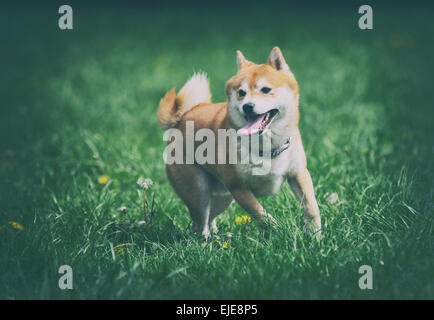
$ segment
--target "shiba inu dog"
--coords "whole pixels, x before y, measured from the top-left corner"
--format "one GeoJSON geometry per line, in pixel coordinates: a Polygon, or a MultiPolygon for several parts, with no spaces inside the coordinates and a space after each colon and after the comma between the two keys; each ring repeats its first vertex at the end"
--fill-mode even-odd
{"type": "MultiPolygon", "coordinates": [[[[175,191],[188,207],[193,221],[193,230],[201,233],[207,238],[211,232],[217,232],[216,217],[226,209],[234,200],[249,214],[258,221],[275,223],[274,218],[265,211],[256,198],[278,192],[282,183],[287,180],[296,196],[302,203],[305,214],[305,231],[319,235],[321,227],[321,220],[312,182],[306,163],[306,158],[298,126],[299,118],[299,87],[279,48],[275,46],[272,50],[266,63],[258,65],[246,60],[241,52],[237,51],[238,72],[227,83],[225,88],[227,102],[212,104],[208,80],[204,74],[195,74],[176,95],[175,87],[161,99],[158,111],[158,120],[162,129],[178,129],[185,138],[189,122],[193,122],[195,132],[205,128],[215,133],[215,158],[220,154],[225,154],[231,143],[221,143],[221,138],[218,134],[218,130],[234,130],[239,137],[247,137],[259,136],[263,140],[267,137],[271,142],[269,170],[262,174],[252,174],[257,165],[254,161],[246,163],[234,163],[211,161],[207,163],[178,163],[166,164],[166,173],[175,191]]],[[[188,150],[186,143],[182,142],[184,157],[188,150]]],[[[191,153],[198,148],[198,142],[194,141],[191,153]]],[[[239,152],[239,142],[235,140],[236,147],[239,152]]]]}

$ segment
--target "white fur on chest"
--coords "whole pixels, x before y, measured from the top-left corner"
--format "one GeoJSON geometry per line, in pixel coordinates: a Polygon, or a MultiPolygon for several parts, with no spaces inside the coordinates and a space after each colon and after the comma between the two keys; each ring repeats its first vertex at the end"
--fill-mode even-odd
{"type": "Polygon", "coordinates": [[[288,171],[288,159],[289,152],[285,152],[273,159],[261,159],[254,159],[253,163],[245,164],[240,164],[236,166],[236,168],[238,175],[249,188],[256,196],[263,196],[273,194],[278,192],[285,178],[288,171]]]}
{"type": "Polygon", "coordinates": [[[305,154],[302,146],[298,139],[293,139],[289,148],[276,157],[268,161],[268,167],[265,163],[266,159],[262,158],[262,163],[260,158],[254,159],[250,164],[240,164],[236,165],[236,170],[238,175],[249,189],[257,196],[264,196],[277,193],[285,179],[289,176],[294,176],[305,167],[305,154]]]}

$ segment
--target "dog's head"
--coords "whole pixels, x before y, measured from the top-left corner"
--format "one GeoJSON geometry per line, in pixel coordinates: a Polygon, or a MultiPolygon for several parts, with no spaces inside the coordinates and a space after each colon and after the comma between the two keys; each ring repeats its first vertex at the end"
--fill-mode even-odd
{"type": "Polygon", "coordinates": [[[228,101],[228,113],[231,123],[236,127],[238,135],[244,135],[261,134],[269,130],[277,134],[281,131],[291,126],[297,126],[299,117],[298,108],[299,94],[298,89],[298,85],[283,56],[279,48],[274,46],[265,64],[258,65],[246,60],[241,52],[237,50],[237,58],[238,70],[237,74],[228,81],[225,89],[228,101]]]}

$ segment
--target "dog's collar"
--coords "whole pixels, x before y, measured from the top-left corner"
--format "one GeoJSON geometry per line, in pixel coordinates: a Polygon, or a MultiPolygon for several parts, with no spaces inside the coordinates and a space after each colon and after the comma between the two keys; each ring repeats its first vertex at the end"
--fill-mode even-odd
{"type": "MultiPolygon", "coordinates": [[[[278,156],[283,152],[289,148],[290,144],[290,136],[284,143],[276,148],[271,150],[270,155],[271,158],[274,158],[278,156]]],[[[261,150],[259,153],[259,154],[262,158],[264,155],[264,154],[261,150]]]]}

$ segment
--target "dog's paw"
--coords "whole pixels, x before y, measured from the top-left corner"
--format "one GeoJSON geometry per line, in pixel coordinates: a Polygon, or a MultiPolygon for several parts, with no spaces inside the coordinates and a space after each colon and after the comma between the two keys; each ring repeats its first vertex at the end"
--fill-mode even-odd
{"type": "Polygon", "coordinates": [[[321,238],[321,221],[318,219],[310,219],[312,220],[305,219],[304,229],[304,233],[308,236],[317,240],[320,240],[321,238]]]}
{"type": "Polygon", "coordinates": [[[218,232],[218,228],[216,224],[216,223],[215,219],[210,225],[210,227],[209,227],[211,231],[212,234],[217,234],[218,232]]]}
{"type": "Polygon", "coordinates": [[[265,215],[260,219],[258,219],[259,225],[263,227],[270,227],[275,230],[277,230],[278,225],[277,221],[271,214],[265,213],[265,215]]]}
{"type": "Polygon", "coordinates": [[[202,231],[202,235],[205,241],[209,240],[208,239],[211,235],[210,231],[207,227],[206,229],[202,231]]]}
{"type": "Polygon", "coordinates": [[[200,236],[201,237],[206,241],[210,238],[211,234],[210,230],[207,224],[204,228],[201,228],[199,227],[195,224],[193,224],[193,232],[196,236],[200,236]]]}
{"type": "Polygon", "coordinates": [[[270,225],[273,229],[277,229],[278,227],[278,223],[276,219],[271,215],[267,213],[267,215],[265,219],[266,223],[270,225]]]}
{"type": "Polygon", "coordinates": [[[267,220],[273,224],[277,225],[277,221],[271,214],[267,213],[266,214],[265,220],[267,220]]]}

